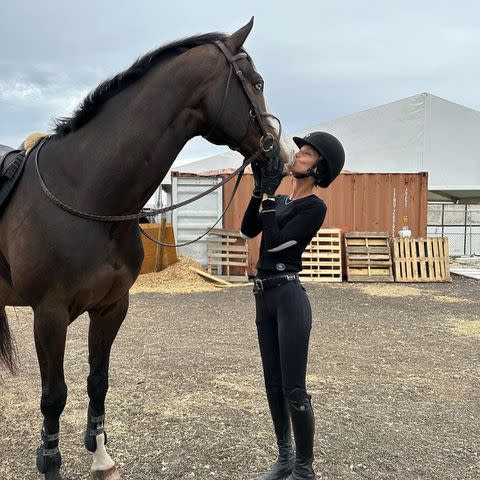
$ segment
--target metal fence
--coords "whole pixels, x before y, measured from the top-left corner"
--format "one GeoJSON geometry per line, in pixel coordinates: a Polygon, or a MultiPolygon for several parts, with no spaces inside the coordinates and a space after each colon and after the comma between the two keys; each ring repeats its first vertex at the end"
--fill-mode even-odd
{"type": "Polygon", "coordinates": [[[458,205],[446,203],[429,203],[428,208],[428,219],[427,232],[428,236],[440,236],[449,238],[449,251],[451,256],[467,256],[480,255],[480,205],[472,205],[466,204],[458,205]]]}

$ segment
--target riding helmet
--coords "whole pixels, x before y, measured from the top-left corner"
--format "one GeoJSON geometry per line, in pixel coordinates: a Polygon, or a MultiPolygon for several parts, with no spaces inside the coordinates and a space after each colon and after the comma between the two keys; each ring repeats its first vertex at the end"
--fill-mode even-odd
{"type": "Polygon", "coordinates": [[[316,180],[316,184],[324,188],[328,187],[338,175],[341,171],[345,162],[345,153],[342,145],[336,137],[326,132],[312,132],[302,137],[293,137],[294,141],[300,149],[304,145],[308,145],[315,149],[321,156],[314,165],[304,174],[294,175],[298,178],[309,176],[313,176],[316,180]],[[320,174],[317,169],[321,162],[323,157],[327,170],[324,174],[320,174]]]}

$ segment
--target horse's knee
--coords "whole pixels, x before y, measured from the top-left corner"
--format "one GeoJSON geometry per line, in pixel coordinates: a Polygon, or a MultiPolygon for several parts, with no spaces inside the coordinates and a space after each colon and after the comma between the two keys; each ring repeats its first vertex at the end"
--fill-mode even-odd
{"type": "Polygon", "coordinates": [[[67,398],[67,386],[64,384],[59,384],[52,388],[50,388],[42,393],[41,404],[41,411],[45,417],[59,417],[63,411],[66,404],[67,398]]]}

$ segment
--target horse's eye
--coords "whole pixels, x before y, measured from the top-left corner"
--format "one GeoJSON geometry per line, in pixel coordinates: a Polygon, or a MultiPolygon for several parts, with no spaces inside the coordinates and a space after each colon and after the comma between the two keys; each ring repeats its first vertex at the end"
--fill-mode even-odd
{"type": "Polygon", "coordinates": [[[255,87],[258,91],[262,92],[264,87],[263,83],[257,83],[256,85],[255,83],[255,87]]]}

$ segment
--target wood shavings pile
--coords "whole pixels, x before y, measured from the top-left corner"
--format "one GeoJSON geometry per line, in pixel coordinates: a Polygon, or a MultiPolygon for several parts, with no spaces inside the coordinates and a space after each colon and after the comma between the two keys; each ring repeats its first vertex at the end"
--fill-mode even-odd
{"type": "Polygon", "coordinates": [[[169,266],[162,271],[140,275],[130,290],[132,294],[143,292],[182,293],[209,291],[218,291],[218,288],[210,282],[194,272],[190,270],[190,266],[205,271],[204,267],[193,259],[183,256],[179,256],[177,262],[169,266]]]}

